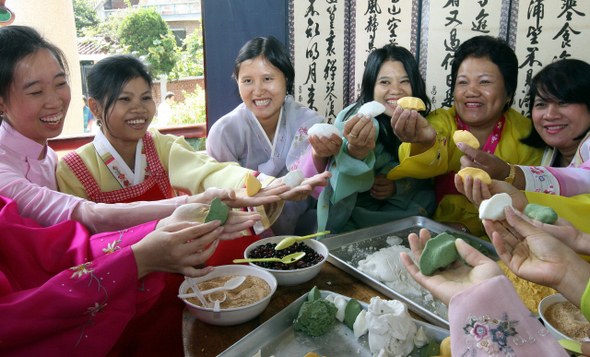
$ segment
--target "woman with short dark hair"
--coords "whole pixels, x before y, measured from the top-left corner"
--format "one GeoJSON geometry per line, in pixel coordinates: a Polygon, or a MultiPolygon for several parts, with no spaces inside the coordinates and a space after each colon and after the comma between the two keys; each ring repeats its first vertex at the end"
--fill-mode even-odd
{"type": "MultiPolygon", "coordinates": [[[[306,154],[310,154],[307,131],[312,125],[322,122],[324,118],[311,109],[295,101],[293,89],[295,74],[288,51],[280,41],[273,37],[256,37],[247,42],[240,50],[235,61],[233,76],[237,83],[242,103],[233,110],[215,122],[209,131],[206,146],[208,155],[221,162],[237,162],[244,167],[257,171],[263,174],[278,177],[283,176],[299,167],[299,163],[306,154]]],[[[315,200],[311,197],[304,201],[298,202],[286,202],[283,211],[271,228],[275,235],[309,234],[315,232],[315,200]],[[308,218],[300,221],[302,215],[308,218]]]]}
{"type": "Polygon", "coordinates": [[[403,175],[423,178],[436,176],[435,183],[438,206],[434,219],[475,235],[485,235],[478,214],[478,209],[456,190],[453,175],[463,167],[472,166],[486,171],[493,179],[514,181],[514,173],[509,164],[498,165],[495,156],[513,164],[524,165],[536,165],[541,161],[542,150],[524,144],[519,141],[532,131],[532,121],[510,107],[515,93],[518,68],[518,63],[515,53],[504,40],[487,36],[476,36],[466,41],[457,49],[453,63],[451,88],[455,105],[448,109],[441,108],[429,114],[426,119],[422,118],[412,122],[402,116],[395,115],[397,134],[406,134],[406,141],[400,150],[403,154],[402,164],[390,174],[393,178],[403,175]],[[456,130],[465,130],[471,132],[479,142],[479,147],[474,149],[461,142],[456,143],[452,137],[456,130]],[[408,168],[403,161],[410,157],[415,167],[408,168]]]}

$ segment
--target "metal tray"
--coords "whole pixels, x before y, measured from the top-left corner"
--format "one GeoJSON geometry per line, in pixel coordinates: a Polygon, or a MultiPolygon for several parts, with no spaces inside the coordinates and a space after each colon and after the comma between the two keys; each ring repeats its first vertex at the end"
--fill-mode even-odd
{"type": "Polygon", "coordinates": [[[328,248],[330,253],[327,261],[353,276],[392,299],[397,299],[406,303],[409,309],[421,317],[438,326],[449,328],[446,306],[437,299],[427,302],[423,297],[406,295],[399,293],[383,283],[371,277],[357,269],[359,261],[366,258],[366,256],[390,245],[386,241],[388,236],[396,236],[403,239],[403,245],[409,248],[407,237],[410,233],[418,233],[420,229],[427,228],[433,235],[448,232],[473,244],[480,244],[488,251],[487,255],[497,261],[499,258],[492,244],[479,238],[454,229],[423,216],[414,216],[380,225],[329,237],[321,240],[328,248]]]}
{"type": "MultiPolygon", "coordinates": [[[[260,353],[260,357],[267,357],[271,356],[282,357],[303,356],[310,352],[314,352],[321,356],[346,356],[373,357],[369,348],[367,334],[357,339],[350,328],[338,320],[335,321],[334,328],[323,336],[311,337],[302,332],[295,331],[293,322],[297,316],[301,306],[307,299],[307,293],[294,302],[217,356],[230,357],[252,357],[260,353]]],[[[449,336],[449,331],[422,321],[414,320],[418,327],[422,326],[427,337],[439,343],[445,338],[449,336]]],[[[324,289],[320,291],[323,298],[331,294],[335,296],[341,295],[324,289]]],[[[415,348],[410,356],[419,356],[419,351],[415,348]]],[[[369,304],[359,301],[364,310],[369,304]]]]}

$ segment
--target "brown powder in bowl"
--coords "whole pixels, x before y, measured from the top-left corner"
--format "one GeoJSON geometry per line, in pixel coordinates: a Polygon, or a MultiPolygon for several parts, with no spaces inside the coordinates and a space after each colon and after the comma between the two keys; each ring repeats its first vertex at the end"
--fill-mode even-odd
{"type": "Polygon", "coordinates": [[[567,301],[563,302],[558,302],[549,306],[544,312],[544,316],[548,323],[560,332],[569,337],[581,343],[584,341],[587,335],[586,331],[590,328],[590,324],[586,319],[579,308],[578,308],[570,302],[567,301]]]}
{"type": "MultiPolygon", "coordinates": [[[[246,275],[246,279],[240,286],[235,289],[217,292],[204,296],[210,303],[217,299],[222,300],[225,292],[226,300],[220,303],[220,309],[228,309],[241,307],[249,305],[259,301],[263,299],[270,294],[271,290],[270,286],[264,279],[254,276],[246,275]]],[[[197,285],[200,290],[203,291],[223,286],[229,280],[239,275],[230,275],[216,278],[202,282],[197,285]]],[[[202,307],[203,306],[197,297],[186,299],[193,304],[202,307]]],[[[189,288],[188,293],[194,292],[189,288]]]]}

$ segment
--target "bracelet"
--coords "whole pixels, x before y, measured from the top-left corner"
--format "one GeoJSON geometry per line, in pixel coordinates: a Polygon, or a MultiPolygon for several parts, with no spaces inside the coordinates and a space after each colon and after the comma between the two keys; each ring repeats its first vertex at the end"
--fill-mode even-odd
{"type": "Polygon", "coordinates": [[[509,164],[510,168],[508,176],[505,179],[504,177],[504,181],[510,184],[513,184],[515,179],[516,170],[515,165],[509,164]]]}

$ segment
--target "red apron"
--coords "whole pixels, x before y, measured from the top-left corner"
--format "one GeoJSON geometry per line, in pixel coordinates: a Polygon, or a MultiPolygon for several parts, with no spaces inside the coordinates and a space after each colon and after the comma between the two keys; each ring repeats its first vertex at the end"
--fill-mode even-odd
{"type": "Polygon", "coordinates": [[[147,180],[136,185],[108,192],[103,192],[95,180],[78,154],[73,151],[64,156],[63,159],[74,173],[84,187],[88,196],[88,200],[99,203],[126,203],[138,201],[155,201],[174,197],[168,174],[162,165],[156,151],[151,133],[147,132],[143,139],[146,154],[146,159],[151,175],[147,180]]]}

